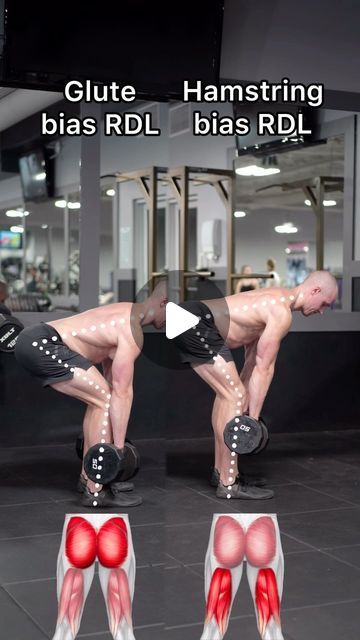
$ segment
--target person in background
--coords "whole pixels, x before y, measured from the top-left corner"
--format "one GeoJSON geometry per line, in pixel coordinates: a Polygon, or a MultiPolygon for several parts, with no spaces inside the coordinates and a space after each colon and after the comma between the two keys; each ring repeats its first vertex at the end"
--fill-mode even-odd
{"type": "Polygon", "coordinates": [[[279,275],[276,270],[276,263],[274,259],[270,257],[267,261],[267,270],[268,272],[271,276],[271,278],[266,278],[264,286],[268,288],[279,287],[281,284],[281,279],[279,275]]]}
{"type": "Polygon", "coordinates": [[[11,315],[11,311],[9,309],[6,305],[5,302],[8,296],[8,289],[6,281],[1,278],[0,279],[0,313],[1,313],[5,315],[11,315]]]}
{"type": "MultiPolygon", "coordinates": [[[[257,279],[249,277],[247,278],[242,278],[238,280],[235,293],[239,293],[253,290],[259,288],[259,283],[257,279]]],[[[241,269],[241,275],[247,275],[251,276],[252,272],[252,268],[248,265],[243,265],[241,269]]]]}

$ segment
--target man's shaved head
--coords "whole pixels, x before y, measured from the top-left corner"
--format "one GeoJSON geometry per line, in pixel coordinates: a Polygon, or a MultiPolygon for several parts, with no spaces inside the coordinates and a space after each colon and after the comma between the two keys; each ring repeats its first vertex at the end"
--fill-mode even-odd
{"type": "Polygon", "coordinates": [[[336,280],[328,271],[315,271],[310,274],[298,288],[301,299],[301,305],[300,307],[304,315],[311,315],[315,313],[322,313],[323,309],[334,303],[337,298],[338,292],[338,288],[336,280]]]}
{"type": "Polygon", "coordinates": [[[306,287],[306,289],[310,289],[319,288],[330,295],[334,295],[334,299],[336,299],[338,289],[336,279],[327,271],[314,271],[308,275],[304,282],[303,281],[302,287],[306,287]]]}

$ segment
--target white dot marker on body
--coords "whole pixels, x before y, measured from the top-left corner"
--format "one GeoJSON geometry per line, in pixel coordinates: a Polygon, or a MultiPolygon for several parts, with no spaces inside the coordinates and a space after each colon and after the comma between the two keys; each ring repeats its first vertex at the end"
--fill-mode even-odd
{"type": "Polygon", "coordinates": [[[237,454],[235,452],[231,452],[231,456],[235,456],[237,454]]]}
{"type": "Polygon", "coordinates": [[[97,504],[97,501],[93,501],[93,506],[97,506],[98,502],[97,504]]]}
{"type": "Polygon", "coordinates": [[[33,348],[34,347],[38,346],[38,341],[37,343],[36,341],[32,343],[33,348]]]}
{"type": "Polygon", "coordinates": [[[264,300],[262,303],[262,306],[266,306],[267,304],[266,300],[265,302],[264,300]]]}
{"type": "Polygon", "coordinates": [[[44,353],[46,353],[46,355],[50,355],[50,352],[48,350],[44,353]]]}
{"type": "Polygon", "coordinates": [[[281,302],[285,302],[286,298],[285,300],[285,297],[282,296],[280,299],[281,302]]]}
{"type": "Polygon", "coordinates": [[[99,489],[100,488],[100,484],[98,483],[96,483],[95,486],[95,488],[99,489]]]}
{"type": "Polygon", "coordinates": [[[47,343],[47,339],[42,339],[42,343],[45,344],[47,343]]]}
{"type": "Polygon", "coordinates": [[[257,308],[257,304],[255,302],[252,306],[253,308],[257,308]]]}
{"type": "Polygon", "coordinates": [[[103,323],[99,326],[103,329],[107,326],[105,325],[107,324],[103,323]]]}
{"type": "Polygon", "coordinates": [[[72,331],[71,333],[73,337],[74,335],[74,338],[77,334],[77,332],[76,331],[72,331]]]}
{"type": "Polygon", "coordinates": [[[56,356],[55,355],[50,356],[53,357],[51,358],[55,360],[56,358],[56,356]]]}
{"type": "MultiPolygon", "coordinates": [[[[57,341],[57,336],[53,336],[52,339],[52,341],[55,341],[53,342],[57,341]]],[[[63,336],[66,337],[66,335],[63,336]]]]}
{"type": "Polygon", "coordinates": [[[294,295],[290,295],[289,298],[292,302],[295,298],[295,296],[294,295]]]}
{"type": "Polygon", "coordinates": [[[276,304],[276,300],[274,299],[272,299],[271,301],[271,305],[272,303],[273,305],[276,304]]]}
{"type": "Polygon", "coordinates": [[[111,326],[115,326],[116,323],[113,319],[110,323],[111,326]]]}
{"type": "Polygon", "coordinates": [[[40,350],[42,351],[44,348],[43,346],[40,346],[39,349],[40,350]]]}
{"type": "Polygon", "coordinates": [[[244,311],[247,311],[248,309],[248,305],[244,305],[243,308],[244,311]]]}
{"type": "Polygon", "coordinates": [[[120,324],[125,324],[125,319],[123,318],[120,319],[120,324]]]}
{"type": "Polygon", "coordinates": [[[94,325],[91,326],[91,331],[95,332],[94,331],[96,330],[96,326],[94,325]]]}
{"type": "Polygon", "coordinates": [[[230,499],[231,498],[231,494],[227,494],[227,499],[230,499]]]}

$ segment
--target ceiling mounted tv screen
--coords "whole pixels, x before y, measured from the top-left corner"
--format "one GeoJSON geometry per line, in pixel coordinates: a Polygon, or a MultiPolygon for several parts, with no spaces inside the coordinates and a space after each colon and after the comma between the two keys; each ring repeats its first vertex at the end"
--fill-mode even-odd
{"type": "Polygon", "coordinates": [[[220,63],[220,51],[224,0],[183,0],[177,3],[171,3],[166,0],[122,0],[116,3],[110,1],[79,3],[68,0],[53,3],[43,0],[26,3],[22,0],[6,0],[4,65],[5,81],[16,81],[23,86],[59,89],[70,79],[89,80],[106,83],[113,81],[134,86],[139,96],[158,98],[181,97],[184,80],[202,80],[208,83],[218,83],[220,63]]]}
{"type": "Polygon", "coordinates": [[[19,158],[19,169],[24,201],[42,201],[52,197],[54,189],[53,180],[53,163],[48,159],[48,155],[44,149],[36,149],[19,158]]]}

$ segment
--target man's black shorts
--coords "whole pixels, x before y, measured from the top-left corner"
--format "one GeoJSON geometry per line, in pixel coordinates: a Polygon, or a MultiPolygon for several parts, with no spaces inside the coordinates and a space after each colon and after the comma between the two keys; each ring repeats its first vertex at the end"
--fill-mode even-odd
{"type": "Polygon", "coordinates": [[[60,335],[51,325],[41,323],[27,328],[22,331],[18,338],[15,349],[15,355],[16,359],[22,366],[39,379],[44,387],[63,381],[73,379],[74,368],[77,367],[87,370],[93,366],[91,362],[81,355],[71,350],[64,344],[60,335]]]}
{"type": "Polygon", "coordinates": [[[179,350],[182,363],[198,363],[203,364],[205,363],[214,364],[214,356],[219,355],[227,362],[233,360],[230,349],[225,345],[223,337],[220,334],[215,324],[214,318],[209,308],[205,303],[198,301],[191,300],[179,304],[178,306],[200,318],[199,323],[194,327],[174,338],[173,341],[179,350]]]}

